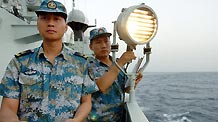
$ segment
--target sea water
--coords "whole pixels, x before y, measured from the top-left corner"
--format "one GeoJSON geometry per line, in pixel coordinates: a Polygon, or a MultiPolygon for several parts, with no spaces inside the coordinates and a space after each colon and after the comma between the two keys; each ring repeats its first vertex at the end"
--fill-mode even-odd
{"type": "Polygon", "coordinates": [[[144,73],[143,79],[141,81],[138,85],[136,89],[136,100],[140,106],[150,122],[218,122],[218,72],[184,72],[182,73],[144,73]]]}

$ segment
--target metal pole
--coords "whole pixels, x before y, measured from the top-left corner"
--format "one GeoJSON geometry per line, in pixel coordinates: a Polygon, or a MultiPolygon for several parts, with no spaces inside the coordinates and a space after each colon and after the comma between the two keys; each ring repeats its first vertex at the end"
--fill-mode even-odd
{"type": "Polygon", "coordinates": [[[134,89],[135,85],[136,73],[130,73],[132,74],[128,74],[128,77],[130,81],[130,88],[129,99],[129,103],[134,103],[136,101],[135,98],[135,87],[134,89]]]}
{"type": "MultiPolygon", "coordinates": [[[[111,22],[114,24],[113,33],[113,41],[112,45],[116,45],[116,27],[115,29],[116,25],[116,21],[111,22]]],[[[113,50],[112,51],[112,57],[114,62],[116,62],[116,56],[115,52],[117,51],[113,50]]]]}
{"type": "Polygon", "coordinates": [[[145,50],[147,51],[143,52],[146,54],[146,61],[145,64],[141,67],[143,68],[138,69],[140,70],[138,71],[142,73],[147,66],[150,60],[151,49],[150,44],[151,43],[147,43],[146,46],[145,50]]]}

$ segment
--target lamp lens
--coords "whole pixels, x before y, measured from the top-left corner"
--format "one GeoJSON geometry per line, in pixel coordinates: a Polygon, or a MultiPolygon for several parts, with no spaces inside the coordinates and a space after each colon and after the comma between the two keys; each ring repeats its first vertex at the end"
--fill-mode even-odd
{"type": "Polygon", "coordinates": [[[155,32],[156,30],[157,24],[156,19],[152,12],[148,9],[144,8],[137,8],[130,14],[127,21],[127,25],[126,27],[127,31],[132,39],[138,43],[142,43],[141,44],[148,42],[155,32]]]}

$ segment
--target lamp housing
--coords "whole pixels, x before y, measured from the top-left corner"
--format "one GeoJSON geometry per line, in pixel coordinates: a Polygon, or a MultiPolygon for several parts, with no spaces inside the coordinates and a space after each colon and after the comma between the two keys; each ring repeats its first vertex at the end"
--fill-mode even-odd
{"type": "Polygon", "coordinates": [[[158,20],[156,15],[152,8],[151,8],[143,3],[142,4],[134,6],[128,7],[130,8],[123,9],[122,13],[118,16],[118,18],[116,22],[116,30],[119,36],[119,38],[127,43],[127,45],[134,49],[135,49],[136,45],[140,45],[145,44],[151,41],[156,34],[158,27],[158,20]]]}

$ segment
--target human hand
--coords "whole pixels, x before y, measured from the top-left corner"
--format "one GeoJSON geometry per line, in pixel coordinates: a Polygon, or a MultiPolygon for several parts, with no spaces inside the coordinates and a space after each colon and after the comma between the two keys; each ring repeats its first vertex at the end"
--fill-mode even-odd
{"type": "Polygon", "coordinates": [[[143,76],[141,72],[137,73],[136,76],[135,85],[137,85],[141,80],[143,76]]]}
{"type": "Polygon", "coordinates": [[[136,56],[135,56],[133,51],[128,51],[124,52],[120,58],[119,57],[118,63],[122,66],[126,64],[128,62],[132,60],[135,60],[136,58],[136,56]]]}

